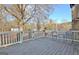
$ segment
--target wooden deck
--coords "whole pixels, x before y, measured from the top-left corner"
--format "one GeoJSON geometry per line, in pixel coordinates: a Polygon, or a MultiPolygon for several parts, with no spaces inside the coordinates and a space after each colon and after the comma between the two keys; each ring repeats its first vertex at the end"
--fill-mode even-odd
{"type": "Polygon", "coordinates": [[[75,43],[77,44],[74,43],[73,45],[71,41],[66,41],[63,39],[64,40],[59,39],[61,40],[57,40],[53,38],[48,38],[42,37],[44,38],[41,38],[33,40],[26,41],[20,44],[17,44],[3,48],[0,48],[0,54],[3,55],[70,55],[79,54],[78,48],[79,46],[79,44],[75,43]]]}

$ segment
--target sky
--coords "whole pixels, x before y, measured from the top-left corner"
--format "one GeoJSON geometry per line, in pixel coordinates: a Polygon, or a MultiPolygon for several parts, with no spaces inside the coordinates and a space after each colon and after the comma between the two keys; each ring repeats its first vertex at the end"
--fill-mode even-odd
{"type": "MultiPolygon", "coordinates": [[[[49,19],[53,19],[51,20],[58,22],[56,23],[61,23],[67,21],[68,22],[72,21],[71,9],[69,5],[70,4],[52,4],[53,8],[51,9],[54,9],[52,13],[50,14],[49,19]]],[[[11,21],[12,19],[11,20],[10,17],[13,18],[13,17],[9,15],[9,18],[11,21]]],[[[9,6],[11,5],[6,5],[9,6]]],[[[7,17],[7,19],[8,19],[8,18],[7,17]]]]}
{"type": "Polygon", "coordinates": [[[69,5],[67,4],[57,4],[53,6],[54,10],[51,14],[50,13],[49,19],[51,19],[57,22],[57,23],[61,23],[65,21],[69,22],[72,21],[71,9],[69,5]]]}

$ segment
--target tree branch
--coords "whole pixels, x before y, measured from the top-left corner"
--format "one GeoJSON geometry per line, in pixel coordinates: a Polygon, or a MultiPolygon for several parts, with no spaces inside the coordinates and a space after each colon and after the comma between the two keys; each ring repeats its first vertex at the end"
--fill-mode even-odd
{"type": "Polygon", "coordinates": [[[6,7],[3,8],[9,13],[16,18],[20,20],[17,16],[10,11],[8,11],[10,10],[6,7]]]}

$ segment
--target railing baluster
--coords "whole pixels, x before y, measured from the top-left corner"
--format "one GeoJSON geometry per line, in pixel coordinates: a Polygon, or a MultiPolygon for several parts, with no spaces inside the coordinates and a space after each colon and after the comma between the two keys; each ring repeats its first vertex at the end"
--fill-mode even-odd
{"type": "Polygon", "coordinates": [[[6,35],[7,41],[7,45],[8,43],[8,32],[6,35]]]}
{"type": "Polygon", "coordinates": [[[4,35],[4,42],[6,46],[6,32],[4,35]]]}
{"type": "Polygon", "coordinates": [[[74,33],[74,41],[75,39],[75,31],[74,33]]]}
{"type": "Polygon", "coordinates": [[[10,45],[12,42],[12,33],[10,36],[10,45]]]}
{"type": "Polygon", "coordinates": [[[6,44],[8,44],[8,37],[7,36],[8,34],[5,35],[6,44]]]}
{"type": "Polygon", "coordinates": [[[19,40],[19,33],[17,33],[17,43],[19,40]]]}
{"type": "Polygon", "coordinates": [[[16,37],[15,42],[17,42],[17,34],[16,32],[16,37]]]}
{"type": "Polygon", "coordinates": [[[0,37],[1,35],[1,46],[2,44],[2,39],[3,41],[2,35],[1,33],[0,37]]]}
{"type": "Polygon", "coordinates": [[[9,45],[9,34],[7,34],[8,43],[9,45]]]}
{"type": "Polygon", "coordinates": [[[20,39],[19,40],[21,44],[23,41],[23,32],[21,32],[19,33],[19,37],[20,39]]]}
{"type": "Polygon", "coordinates": [[[4,39],[5,41],[4,37],[4,33],[2,36],[3,36],[3,46],[5,44],[4,39]]]}
{"type": "Polygon", "coordinates": [[[9,45],[11,41],[11,32],[9,35],[9,45]]]}
{"type": "Polygon", "coordinates": [[[1,45],[1,33],[0,35],[0,47],[1,45]]]}

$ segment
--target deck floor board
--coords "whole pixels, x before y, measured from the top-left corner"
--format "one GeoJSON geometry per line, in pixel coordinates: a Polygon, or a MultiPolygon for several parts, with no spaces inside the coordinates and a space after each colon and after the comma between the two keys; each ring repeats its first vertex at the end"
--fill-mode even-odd
{"type": "Polygon", "coordinates": [[[79,50],[75,48],[79,46],[77,43],[77,46],[76,46],[72,44],[70,43],[72,42],[68,43],[70,42],[63,40],[65,39],[58,41],[60,40],[58,40],[51,38],[43,38],[45,37],[34,40],[29,41],[31,40],[27,41],[26,41],[20,44],[17,44],[3,48],[0,48],[0,56],[1,54],[4,55],[2,54],[7,55],[5,54],[12,55],[70,55],[79,54],[79,53],[77,53],[79,50]]]}

